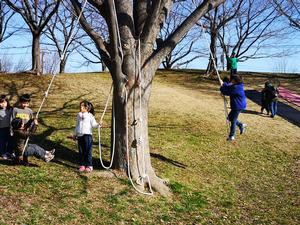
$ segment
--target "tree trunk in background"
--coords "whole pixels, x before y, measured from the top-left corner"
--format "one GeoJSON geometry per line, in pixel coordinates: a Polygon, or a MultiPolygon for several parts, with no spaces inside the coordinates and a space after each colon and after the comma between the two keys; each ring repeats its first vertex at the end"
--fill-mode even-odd
{"type": "Polygon", "coordinates": [[[66,58],[64,58],[64,59],[60,61],[60,65],[59,72],[60,74],[65,72],[66,60],[66,58]]]}
{"type": "Polygon", "coordinates": [[[206,73],[207,74],[211,77],[215,77],[217,68],[215,68],[215,66],[217,67],[217,52],[216,48],[217,42],[217,31],[213,29],[211,32],[210,50],[211,51],[209,61],[207,68],[206,73]],[[215,59],[215,65],[214,63],[213,59],[214,61],[215,59]]]}
{"type": "Polygon", "coordinates": [[[37,75],[41,75],[41,65],[40,48],[40,34],[32,34],[33,39],[32,42],[32,66],[31,71],[37,75]]]}

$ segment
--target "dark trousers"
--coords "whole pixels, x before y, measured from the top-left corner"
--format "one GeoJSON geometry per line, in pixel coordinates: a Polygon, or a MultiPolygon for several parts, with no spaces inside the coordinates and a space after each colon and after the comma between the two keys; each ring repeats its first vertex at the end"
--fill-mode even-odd
{"type": "Polygon", "coordinates": [[[235,136],[236,125],[237,126],[238,126],[241,130],[243,125],[239,120],[238,122],[238,117],[242,110],[231,110],[228,116],[228,119],[231,123],[229,136],[231,137],[235,136]]]}
{"type": "Polygon", "coordinates": [[[238,75],[237,74],[237,69],[231,69],[230,79],[232,76],[238,75]]]}
{"type": "Polygon", "coordinates": [[[24,150],[24,154],[23,156],[27,158],[30,156],[33,156],[39,159],[45,160],[46,151],[41,147],[35,144],[28,144],[28,145],[25,151],[24,150]]]}
{"type": "Polygon", "coordinates": [[[10,135],[10,128],[8,127],[6,128],[0,128],[0,156],[5,154],[8,153],[12,153],[12,144],[11,139],[12,139],[10,135]]]}
{"type": "Polygon", "coordinates": [[[83,166],[92,166],[92,146],[93,142],[92,135],[84,135],[79,137],[78,138],[79,158],[80,165],[83,166]]]}
{"type": "Polygon", "coordinates": [[[267,112],[268,115],[270,110],[268,101],[266,99],[262,99],[261,102],[261,113],[263,113],[264,108],[267,112]]]}
{"type": "Polygon", "coordinates": [[[277,114],[277,110],[278,106],[276,105],[278,105],[277,101],[271,101],[269,105],[269,106],[271,113],[272,118],[273,117],[277,114]]]}

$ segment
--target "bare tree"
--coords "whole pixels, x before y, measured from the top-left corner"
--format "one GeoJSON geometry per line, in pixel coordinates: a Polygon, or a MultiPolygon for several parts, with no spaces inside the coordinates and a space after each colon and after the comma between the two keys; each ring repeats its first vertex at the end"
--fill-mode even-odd
{"type": "MultiPolygon", "coordinates": [[[[78,54],[80,54],[85,61],[81,65],[88,66],[91,64],[96,64],[101,65],[101,71],[105,71],[107,67],[105,64],[105,62],[102,58],[99,51],[98,52],[97,47],[95,44],[94,39],[93,41],[89,35],[84,36],[84,35],[79,38],[75,39],[75,41],[79,46],[76,50],[78,54]]],[[[87,5],[84,11],[85,11],[85,18],[92,28],[94,32],[98,33],[102,33],[101,34],[104,40],[108,41],[109,39],[109,32],[107,27],[106,22],[99,13],[96,12],[92,6],[88,5],[87,5]]]]}
{"type": "Polygon", "coordinates": [[[214,64],[215,62],[218,67],[218,59],[217,55],[218,45],[218,37],[220,30],[224,28],[227,24],[235,18],[240,8],[244,3],[245,0],[235,0],[231,1],[226,1],[225,3],[206,14],[197,24],[200,30],[205,32],[209,34],[209,50],[210,52],[209,57],[209,61],[207,66],[206,73],[213,77],[216,71],[214,64]]]}
{"type": "Polygon", "coordinates": [[[7,29],[8,29],[9,22],[12,18],[14,14],[14,12],[10,10],[7,6],[5,2],[1,1],[0,4],[0,43],[4,41],[8,38],[12,36],[17,31],[16,29],[8,31],[7,29]]]}
{"type": "MultiPolygon", "coordinates": [[[[232,22],[230,23],[220,31],[218,37],[222,48],[228,63],[230,55],[234,52],[236,56],[241,62],[249,59],[253,59],[271,57],[282,55],[284,52],[273,52],[269,50],[272,48],[272,41],[278,41],[278,38],[283,38],[285,30],[283,26],[280,26],[280,23],[274,25],[280,18],[277,13],[268,0],[244,0],[244,4],[240,7],[236,16],[232,22]]],[[[229,65],[227,62],[227,69],[229,69],[229,65]]]]}
{"type": "Polygon", "coordinates": [[[12,68],[13,64],[11,58],[10,59],[7,55],[3,55],[1,56],[0,57],[0,71],[1,73],[5,73],[9,72],[12,68]]]}
{"type": "MultiPolygon", "coordinates": [[[[201,49],[198,48],[197,43],[199,39],[199,29],[192,28],[180,41],[170,53],[166,56],[162,62],[163,67],[166,69],[170,69],[174,67],[178,68],[181,66],[186,66],[190,63],[199,58],[205,56],[205,53],[201,52],[201,49]]],[[[171,33],[173,33],[178,26],[186,18],[188,11],[180,4],[183,4],[179,2],[174,4],[174,6],[166,20],[163,27],[160,32],[159,37],[156,41],[156,44],[159,46],[169,37],[171,33]]]]}
{"type": "Polygon", "coordinates": [[[270,0],[274,5],[277,11],[288,20],[291,27],[299,31],[300,31],[300,1],[298,0],[270,0]]]}
{"type": "MultiPolygon", "coordinates": [[[[170,194],[168,188],[162,179],[157,176],[151,164],[149,151],[148,122],[148,111],[152,82],[156,71],[163,60],[200,18],[211,9],[221,4],[225,0],[205,0],[189,15],[185,19],[177,28],[159,47],[155,47],[155,42],[166,18],[173,5],[173,0],[141,0],[137,1],[127,0],[109,0],[105,1],[93,0],[88,1],[101,16],[105,19],[109,32],[109,37],[108,42],[104,40],[100,33],[94,31],[89,23],[86,21],[84,15],[80,20],[82,27],[90,36],[94,40],[96,45],[112,76],[114,89],[113,96],[116,127],[115,135],[116,141],[115,145],[116,151],[114,158],[114,168],[119,169],[128,169],[134,181],[144,178],[146,173],[151,181],[151,186],[162,194],[166,195],[170,194]],[[131,159],[129,165],[127,159],[131,159]]],[[[78,15],[82,7],[78,0],[71,0],[72,3],[78,15]]],[[[138,186],[142,189],[149,184],[147,179],[144,179],[144,185],[138,186]]]]}
{"type": "Polygon", "coordinates": [[[32,35],[32,65],[31,72],[32,72],[38,75],[41,73],[40,45],[40,39],[43,31],[50,19],[54,14],[57,10],[61,1],[62,0],[55,0],[57,1],[49,0],[45,0],[41,1],[37,0],[4,0],[10,8],[22,16],[27,25],[28,25],[32,35]]]}
{"type": "Polygon", "coordinates": [[[68,5],[64,7],[60,7],[57,11],[54,16],[52,16],[50,20],[46,26],[47,28],[44,33],[51,43],[45,42],[42,44],[48,46],[51,48],[55,48],[57,52],[60,59],[59,73],[64,73],[67,60],[69,56],[79,45],[75,39],[81,40],[86,34],[81,32],[81,29],[77,25],[76,20],[77,22],[77,17],[71,10],[68,5]]]}

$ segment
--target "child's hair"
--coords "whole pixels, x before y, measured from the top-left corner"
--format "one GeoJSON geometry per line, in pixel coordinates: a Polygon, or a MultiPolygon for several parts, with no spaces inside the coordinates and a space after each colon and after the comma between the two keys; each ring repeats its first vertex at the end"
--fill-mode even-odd
{"type": "Polygon", "coordinates": [[[223,82],[225,82],[229,83],[230,81],[228,77],[227,76],[223,78],[223,82]]]}
{"type": "Polygon", "coordinates": [[[19,101],[20,102],[30,102],[31,100],[31,96],[28,94],[24,94],[20,96],[19,101]]]}
{"type": "Polygon", "coordinates": [[[11,127],[12,125],[13,130],[17,130],[21,128],[22,126],[22,119],[18,118],[14,118],[11,122],[11,127]]]}
{"type": "Polygon", "coordinates": [[[239,75],[233,75],[232,77],[231,75],[230,81],[235,81],[235,83],[239,84],[243,83],[243,80],[241,76],[239,75]]]}
{"type": "Polygon", "coordinates": [[[3,103],[5,100],[7,103],[7,109],[11,108],[10,107],[10,105],[8,97],[5,95],[1,95],[0,99],[0,103],[3,103]]]}
{"type": "Polygon", "coordinates": [[[87,110],[88,112],[94,115],[94,108],[92,103],[86,100],[84,100],[79,104],[81,107],[82,103],[83,105],[87,110]]]}

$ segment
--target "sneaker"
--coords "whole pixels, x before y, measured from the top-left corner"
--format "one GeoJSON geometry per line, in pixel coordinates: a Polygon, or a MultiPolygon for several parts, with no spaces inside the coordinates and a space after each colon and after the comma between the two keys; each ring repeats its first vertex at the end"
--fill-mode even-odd
{"type": "Polygon", "coordinates": [[[85,171],[86,167],[85,169],[85,166],[80,166],[79,168],[79,172],[81,172],[85,171]]]}
{"type": "Polygon", "coordinates": [[[240,128],[240,134],[243,134],[244,133],[247,126],[247,124],[242,124],[242,126],[240,128]]]}
{"type": "Polygon", "coordinates": [[[92,172],[93,171],[93,167],[91,166],[87,166],[89,167],[86,167],[85,171],[88,172],[92,172]]]}
{"type": "Polygon", "coordinates": [[[48,152],[53,155],[54,155],[55,151],[55,149],[53,149],[48,152]]]}
{"type": "Polygon", "coordinates": [[[45,157],[45,162],[47,162],[47,163],[51,161],[54,157],[55,156],[51,154],[45,157]]]}
{"type": "Polygon", "coordinates": [[[227,141],[231,141],[235,140],[235,137],[233,136],[229,136],[227,139],[227,141]]]}
{"type": "Polygon", "coordinates": [[[8,153],[6,153],[2,155],[2,158],[5,160],[11,159],[10,158],[8,153]]]}

